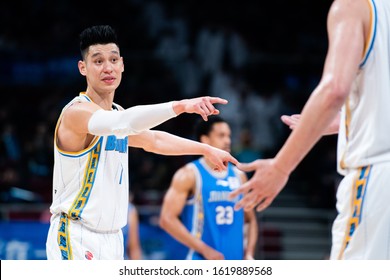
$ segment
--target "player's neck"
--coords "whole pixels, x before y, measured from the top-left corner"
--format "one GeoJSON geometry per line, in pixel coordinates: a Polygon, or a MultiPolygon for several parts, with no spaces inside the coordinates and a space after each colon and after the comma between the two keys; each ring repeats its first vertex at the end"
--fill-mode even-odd
{"type": "Polygon", "coordinates": [[[201,158],[204,163],[204,164],[211,173],[217,176],[225,176],[225,175],[227,171],[215,171],[214,168],[215,167],[214,164],[210,163],[212,162],[208,160],[204,157],[201,158]]]}
{"type": "Polygon", "coordinates": [[[114,97],[114,92],[108,93],[98,93],[88,88],[86,91],[86,95],[96,104],[98,105],[105,110],[112,110],[113,101],[114,97]]]}
{"type": "Polygon", "coordinates": [[[214,167],[212,163],[207,158],[203,157],[202,157],[204,161],[208,168],[210,168],[212,171],[214,167]]]}

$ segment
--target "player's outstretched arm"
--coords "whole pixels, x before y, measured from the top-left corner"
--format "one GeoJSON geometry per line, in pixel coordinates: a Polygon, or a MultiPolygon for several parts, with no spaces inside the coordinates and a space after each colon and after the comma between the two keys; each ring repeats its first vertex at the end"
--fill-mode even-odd
{"type": "Polygon", "coordinates": [[[141,132],[155,127],[183,113],[195,113],[201,115],[206,122],[208,116],[219,114],[219,110],[215,108],[214,104],[225,104],[229,101],[216,97],[210,97],[209,96],[196,98],[149,105],[141,105],[131,107],[125,110],[115,111],[105,110],[93,103],[81,103],[75,104],[66,110],[63,118],[63,122],[68,124],[69,130],[75,134],[79,134],[85,137],[85,134],[89,134],[103,136],[115,134],[124,136],[137,134],[141,132]]]}
{"type": "Polygon", "coordinates": [[[337,117],[351,90],[355,78],[358,72],[365,46],[365,36],[364,27],[369,21],[369,14],[366,1],[334,1],[328,15],[328,31],[329,45],[321,80],[310,96],[303,109],[298,123],[274,159],[264,160],[258,160],[246,165],[238,165],[237,167],[244,171],[256,171],[251,179],[232,193],[231,199],[241,193],[245,196],[236,204],[236,208],[240,208],[262,210],[269,206],[276,196],[284,187],[290,174],[309,152],[324,134],[324,132],[337,117]]]}
{"type": "Polygon", "coordinates": [[[230,153],[203,143],[183,138],[166,132],[154,130],[148,130],[136,135],[129,136],[129,146],[142,148],[146,151],[164,155],[201,155],[207,158],[214,165],[214,169],[218,171],[226,170],[228,161],[236,165],[238,162],[230,153]]]}
{"type": "Polygon", "coordinates": [[[94,112],[90,118],[88,124],[88,129],[91,134],[98,135],[108,135],[115,134],[130,135],[137,134],[141,132],[155,127],[170,119],[175,117],[183,113],[193,113],[201,115],[204,120],[207,121],[207,116],[219,114],[219,110],[215,108],[214,104],[228,104],[227,100],[217,97],[204,96],[202,97],[181,100],[149,105],[142,105],[131,107],[125,110],[117,111],[107,111],[102,109],[94,112]]]}

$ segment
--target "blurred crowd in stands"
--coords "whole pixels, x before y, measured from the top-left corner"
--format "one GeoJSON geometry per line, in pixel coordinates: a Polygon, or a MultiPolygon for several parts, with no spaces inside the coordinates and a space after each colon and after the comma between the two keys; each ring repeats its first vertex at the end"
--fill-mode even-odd
{"type": "MultiPolygon", "coordinates": [[[[229,100],[229,104],[221,107],[221,116],[231,124],[233,135],[233,154],[241,161],[246,162],[274,155],[291,131],[280,122],[280,115],[299,113],[309,94],[319,80],[327,45],[325,24],[327,9],[332,1],[298,1],[309,7],[310,13],[302,9],[297,9],[295,1],[235,1],[122,0],[103,4],[86,1],[59,1],[34,0],[30,1],[6,1],[0,10],[0,88],[2,96],[0,106],[0,203],[27,202],[50,203],[52,190],[53,134],[60,111],[67,102],[85,88],[84,78],[78,73],[77,62],[80,58],[78,46],[78,35],[85,27],[96,24],[110,24],[117,30],[125,66],[122,83],[116,94],[115,101],[125,107],[204,95],[220,96],[229,100]]],[[[322,140],[292,176],[291,185],[297,191],[307,195],[311,207],[333,207],[336,182],[335,138],[332,136],[322,140]]],[[[190,160],[190,157],[165,157],[147,153],[137,149],[130,149],[130,183],[136,205],[159,205],[175,170],[190,160]]],[[[156,128],[188,138],[193,138],[192,126],[199,116],[182,115],[156,128]]]]}

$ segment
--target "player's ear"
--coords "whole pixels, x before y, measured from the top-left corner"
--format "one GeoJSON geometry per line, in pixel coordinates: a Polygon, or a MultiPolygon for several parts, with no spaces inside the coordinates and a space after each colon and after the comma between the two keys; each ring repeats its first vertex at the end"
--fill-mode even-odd
{"type": "Polygon", "coordinates": [[[201,135],[203,136],[200,136],[200,142],[207,144],[211,143],[209,141],[209,137],[205,135],[201,135]]]}
{"type": "Polygon", "coordinates": [[[79,73],[80,71],[81,75],[86,76],[86,71],[85,62],[80,60],[78,63],[79,73]]]}

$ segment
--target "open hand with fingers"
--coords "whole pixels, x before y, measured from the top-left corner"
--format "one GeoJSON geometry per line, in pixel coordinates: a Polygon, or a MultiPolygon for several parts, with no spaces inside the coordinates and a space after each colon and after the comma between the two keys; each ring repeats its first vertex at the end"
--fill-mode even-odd
{"type": "Polygon", "coordinates": [[[255,171],[255,172],[251,179],[230,194],[231,200],[241,194],[244,195],[242,199],[236,203],[235,208],[237,210],[242,208],[246,211],[252,210],[255,206],[257,211],[261,211],[268,207],[283,188],[287,182],[289,175],[285,173],[276,167],[273,159],[269,159],[265,160],[257,160],[247,164],[239,163],[236,165],[241,171],[248,172],[255,171]]]}
{"type": "Polygon", "coordinates": [[[227,104],[228,102],[227,100],[217,97],[213,97],[205,96],[201,97],[189,99],[185,99],[178,101],[174,101],[173,108],[176,114],[178,115],[182,113],[195,113],[201,115],[206,122],[208,119],[207,117],[211,115],[219,115],[219,110],[215,108],[214,104],[227,104]]]}
{"type": "Polygon", "coordinates": [[[225,259],[224,255],[220,252],[214,249],[209,246],[205,245],[205,248],[203,249],[201,254],[203,255],[206,260],[223,260],[225,259]]]}

